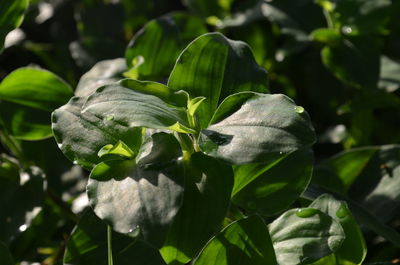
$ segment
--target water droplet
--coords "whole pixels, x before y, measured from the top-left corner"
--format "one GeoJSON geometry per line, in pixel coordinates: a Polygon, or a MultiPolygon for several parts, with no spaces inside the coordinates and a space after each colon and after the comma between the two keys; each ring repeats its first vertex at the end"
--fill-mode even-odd
{"type": "Polygon", "coordinates": [[[114,115],[107,115],[105,118],[105,120],[109,120],[109,121],[114,119],[114,115]]]}
{"type": "Polygon", "coordinates": [[[297,106],[294,108],[295,112],[299,113],[303,113],[305,111],[303,107],[301,106],[297,106]]]}
{"type": "Polygon", "coordinates": [[[343,26],[342,28],[342,32],[345,34],[349,34],[352,33],[353,29],[349,26],[343,26]]]}
{"type": "Polygon", "coordinates": [[[303,218],[311,217],[315,215],[318,211],[316,209],[310,208],[301,208],[303,209],[298,209],[296,213],[297,216],[303,218]]]}
{"type": "Polygon", "coordinates": [[[343,203],[342,202],[339,208],[336,212],[336,216],[339,218],[344,218],[348,215],[348,211],[345,204],[343,203]]]}
{"type": "Polygon", "coordinates": [[[278,153],[281,155],[284,153],[281,151],[278,153]]]}
{"type": "Polygon", "coordinates": [[[75,160],[74,162],[73,160],[73,164],[76,165],[79,163],[75,160]]]}
{"type": "Polygon", "coordinates": [[[23,232],[27,229],[27,225],[25,223],[23,226],[22,224],[19,228],[19,231],[22,232],[23,232]]]}
{"type": "Polygon", "coordinates": [[[61,149],[62,148],[62,144],[57,144],[58,148],[61,149]]]}

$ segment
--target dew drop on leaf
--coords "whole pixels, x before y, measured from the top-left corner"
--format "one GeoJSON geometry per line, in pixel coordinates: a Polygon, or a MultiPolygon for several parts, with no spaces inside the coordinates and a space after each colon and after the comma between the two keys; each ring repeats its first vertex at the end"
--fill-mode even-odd
{"type": "Polygon", "coordinates": [[[304,108],[300,106],[297,106],[294,108],[295,112],[299,113],[303,113],[304,112],[304,108]]]}
{"type": "Polygon", "coordinates": [[[301,208],[303,209],[298,209],[296,213],[297,216],[303,218],[311,217],[315,215],[317,212],[317,210],[312,208],[301,208]]]}

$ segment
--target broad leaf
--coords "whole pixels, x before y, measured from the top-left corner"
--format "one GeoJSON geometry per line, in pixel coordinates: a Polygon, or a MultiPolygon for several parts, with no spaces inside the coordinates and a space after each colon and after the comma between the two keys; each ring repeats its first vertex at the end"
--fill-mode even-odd
{"type": "Polygon", "coordinates": [[[139,130],[135,128],[130,128],[126,125],[121,124],[112,119],[98,117],[89,112],[82,113],[82,107],[86,100],[86,97],[74,97],[65,105],[53,112],[52,117],[52,127],[54,136],[61,150],[67,158],[90,170],[101,161],[97,154],[102,147],[108,144],[114,144],[121,140],[131,148],[136,144],[137,140],[135,136],[139,130]]]}
{"type": "Polygon", "coordinates": [[[356,265],[361,264],[366,256],[367,252],[366,244],[361,231],[358,225],[352,215],[345,202],[340,202],[330,195],[326,194],[320,196],[309,205],[309,207],[321,210],[323,212],[329,215],[340,223],[344,231],[346,237],[339,250],[336,251],[331,259],[335,260],[335,264],[341,264],[356,265]]]}
{"type": "Polygon", "coordinates": [[[0,84],[0,100],[4,101],[0,103],[0,114],[3,120],[4,125],[10,134],[17,138],[25,140],[39,140],[52,136],[50,125],[50,112],[68,101],[73,94],[71,88],[62,80],[50,72],[42,69],[25,67],[16,70],[8,75],[0,84]]]}
{"type": "Polygon", "coordinates": [[[206,98],[197,111],[199,122],[202,128],[206,127],[218,105],[229,95],[241,91],[246,91],[267,92],[268,90],[266,70],[257,65],[249,47],[243,42],[230,40],[218,33],[209,33],[201,36],[195,40],[181,53],[173,70],[169,78],[168,85],[171,89],[176,91],[183,90],[187,91],[192,98],[201,96],[206,98]]]}
{"type": "Polygon", "coordinates": [[[254,164],[239,166],[235,167],[235,184],[232,195],[234,203],[251,212],[256,212],[267,215],[272,215],[281,212],[287,208],[299,197],[309,184],[311,178],[313,159],[313,154],[311,150],[307,148],[294,152],[272,164],[254,164]]]}
{"type": "Polygon", "coordinates": [[[182,206],[176,217],[172,226],[168,233],[167,239],[161,251],[164,260],[169,264],[185,264],[198,254],[198,253],[204,245],[214,234],[220,230],[222,222],[228,210],[233,182],[233,173],[231,167],[223,164],[212,158],[199,153],[191,155],[190,166],[186,171],[184,199],[182,206]]]}
{"type": "Polygon", "coordinates": [[[339,223],[328,215],[316,209],[310,208],[301,208],[287,211],[275,220],[269,225],[269,229],[277,259],[279,265],[293,265],[308,264],[332,253],[339,249],[345,238],[344,231],[339,223]]]}
{"type": "Polygon", "coordinates": [[[298,106],[290,99],[283,95],[278,95],[260,94],[252,92],[243,92],[231,96],[225,99],[223,103],[219,106],[211,121],[211,125],[206,129],[201,131],[199,142],[202,151],[209,155],[223,160],[232,164],[240,164],[270,162],[275,160],[284,155],[313,144],[315,140],[315,134],[308,115],[302,107],[298,106]]]}
{"type": "MultiPolygon", "coordinates": [[[[318,165],[313,182],[328,189],[332,190],[329,183],[330,179],[334,179],[338,180],[348,193],[349,197],[357,201],[363,205],[373,214],[384,222],[390,221],[395,216],[400,206],[400,192],[398,188],[400,181],[400,146],[396,145],[386,145],[381,147],[376,146],[353,149],[343,152],[325,161],[318,165]]],[[[332,189],[337,192],[339,190],[332,189]]]]}
{"type": "Polygon", "coordinates": [[[18,27],[22,23],[24,16],[25,11],[29,4],[29,0],[2,0],[0,7],[0,53],[2,52],[4,45],[4,41],[7,34],[12,30],[18,27]]]}
{"type": "MultiPolygon", "coordinates": [[[[66,246],[63,262],[69,265],[107,265],[107,225],[98,218],[91,210],[87,210],[80,219],[77,225],[72,232],[66,246]]],[[[162,259],[157,250],[136,239],[114,232],[112,235],[112,246],[114,263],[118,265],[130,265],[134,264],[147,265],[161,265],[165,264],[162,259]]]]}
{"type": "Polygon", "coordinates": [[[378,217],[367,210],[367,209],[357,202],[342,195],[311,184],[307,189],[302,195],[303,198],[310,200],[314,200],[319,196],[325,193],[330,193],[334,195],[337,199],[345,201],[356,219],[358,223],[359,223],[370,229],[379,235],[392,242],[396,247],[400,247],[400,235],[397,231],[390,227],[384,224],[378,217]]]}
{"type": "Polygon", "coordinates": [[[231,224],[225,228],[208,243],[193,263],[195,265],[240,265],[244,264],[261,265],[276,265],[276,259],[270,236],[267,227],[261,218],[257,216],[252,216],[245,219],[242,219],[231,224]]]}
{"type": "Polygon", "coordinates": [[[122,80],[121,82],[111,85],[104,86],[97,89],[96,92],[89,96],[83,107],[83,113],[89,112],[100,118],[113,120],[123,125],[131,127],[143,127],[161,129],[167,128],[178,122],[184,126],[188,126],[186,111],[182,108],[175,107],[166,103],[158,97],[148,94],[140,93],[146,87],[150,87],[154,88],[155,86],[163,88],[163,91],[168,91],[168,88],[158,83],[143,82],[134,80],[122,80]]]}
{"type": "Polygon", "coordinates": [[[20,68],[9,74],[0,84],[0,100],[3,100],[46,111],[52,111],[66,102],[73,95],[72,90],[69,85],[49,71],[37,68],[26,67],[24,68],[20,68]]]}
{"type": "Polygon", "coordinates": [[[98,87],[114,83],[124,78],[123,74],[127,69],[126,61],[122,58],[117,58],[117,59],[101,61],[97,63],[86,73],[81,77],[75,91],[75,95],[82,97],[88,96],[94,92],[98,87]]]}
{"type": "Polygon", "coordinates": [[[161,17],[149,22],[133,37],[126,50],[125,55],[126,61],[129,68],[133,68],[126,74],[130,77],[136,79],[147,79],[145,80],[168,76],[181,50],[181,42],[179,29],[172,18],[168,17],[161,17]]]}
{"type": "Polygon", "coordinates": [[[166,234],[181,205],[183,192],[184,178],[183,166],[181,160],[180,146],[176,139],[171,135],[163,133],[159,133],[151,136],[150,140],[144,143],[135,160],[116,160],[103,162],[94,168],[91,174],[87,189],[90,203],[97,215],[112,226],[114,230],[123,233],[139,232],[142,239],[156,247],[161,247],[165,239],[166,234]],[[109,165],[104,170],[103,163],[109,165]],[[97,168],[101,166],[101,171],[97,168]]]}

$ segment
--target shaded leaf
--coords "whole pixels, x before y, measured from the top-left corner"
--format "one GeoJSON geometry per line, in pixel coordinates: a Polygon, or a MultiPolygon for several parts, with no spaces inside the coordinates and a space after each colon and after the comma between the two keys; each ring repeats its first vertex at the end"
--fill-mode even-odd
{"type": "Polygon", "coordinates": [[[198,254],[198,253],[204,245],[214,234],[220,230],[222,222],[225,216],[229,206],[231,192],[233,184],[233,173],[231,167],[223,164],[212,158],[199,153],[196,153],[191,156],[190,163],[190,168],[186,169],[185,188],[183,203],[170,229],[165,243],[163,247],[160,251],[165,261],[169,264],[185,264],[198,254]]]}
{"type": "Polygon", "coordinates": [[[292,265],[308,264],[332,253],[338,250],[345,238],[344,232],[340,224],[335,220],[317,209],[309,208],[301,208],[287,211],[275,220],[268,226],[275,251],[278,263],[284,265],[292,265]]]}
{"type": "Polygon", "coordinates": [[[276,264],[275,254],[267,227],[261,218],[257,216],[252,216],[232,223],[215,236],[205,247],[193,263],[195,265],[229,265],[249,264],[258,265],[272,265],[276,264]]]}
{"type": "Polygon", "coordinates": [[[13,260],[12,256],[9,250],[6,245],[2,242],[0,240],[0,260],[1,260],[3,265],[13,265],[15,264],[13,260]]]}
{"type": "Polygon", "coordinates": [[[256,212],[267,215],[272,215],[281,212],[287,208],[301,195],[308,185],[311,178],[313,159],[313,152],[307,148],[292,153],[271,164],[254,164],[239,166],[235,167],[235,184],[232,195],[232,201],[250,212],[256,212]]]}
{"type": "MultiPolygon", "coordinates": [[[[94,214],[92,210],[87,210],[83,215],[77,225],[72,232],[67,244],[63,262],[69,265],[107,265],[107,225],[103,222],[94,214]]],[[[140,264],[143,265],[161,265],[165,264],[162,259],[157,250],[152,248],[144,243],[131,237],[119,234],[114,232],[112,235],[112,239],[113,257],[115,264],[122,265],[140,264]]]]}
{"type": "Polygon", "coordinates": [[[358,225],[352,215],[345,202],[336,200],[334,197],[328,194],[323,194],[313,201],[309,206],[309,207],[321,210],[322,212],[326,213],[340,223],[344,231],[346,237],[339,250],[334,253],[332,258],[330,258],[336,262],[329,264],[346,264],[350,265],[355,264],[361,264],[365,258],[367,253],[367,247],[361,231],[358,225]]]}

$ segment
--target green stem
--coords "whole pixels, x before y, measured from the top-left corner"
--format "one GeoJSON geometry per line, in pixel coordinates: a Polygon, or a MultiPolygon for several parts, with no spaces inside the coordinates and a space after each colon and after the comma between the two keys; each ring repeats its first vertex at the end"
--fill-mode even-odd
{"type": "Polygon", "coordinates": [[[112,229],[110,225],[107,225],[107,240],[108,256],[108,265],[113,265],[113,261],[112,248],[112,229]]]}

